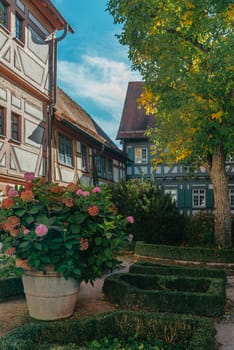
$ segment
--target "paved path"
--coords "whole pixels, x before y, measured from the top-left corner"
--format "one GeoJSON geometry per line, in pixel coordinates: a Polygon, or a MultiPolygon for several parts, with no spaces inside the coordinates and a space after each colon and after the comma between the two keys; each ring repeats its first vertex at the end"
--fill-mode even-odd
{"type": "Polygon", "coordinates": [[[218,322],[215,323],[215,327],[217,331],[216,338],[218,345],[218,349],[223,350],[234,350],[234,276],[232,275],[233,276],[228,276],[228,281],[226,290],[227,296],[227,298],[231,301],[232,305],[232,307],[229,313],[218,322]]]}
{"type": "MultiPolygon", "coordinates": [[[[102,292],[103,278],[95,280],[94,286],[82,282],[78,300],[77,307],[72,318],[77,319],[89,315],[93,315],[115,309],[116,306],[106,301],[102,292]]],[[[230,312],[214,324],[217,331],[216,338],[218,346],[218,350],[234,350],[234,276],[229,276],[227,286],[227,298],[231,301],[232,305],[230,312]]],[[[30,319],[29,317],[25,300],[23,299],[14,300],[3,303],[0,303],[0,336],[6,333],[24,323],[27,323],[30,319]]],[[[129,265],[132,261],[131,258],[124,261],[124,267],[120,272],[124,272],[128,271],[129,265]]]]}

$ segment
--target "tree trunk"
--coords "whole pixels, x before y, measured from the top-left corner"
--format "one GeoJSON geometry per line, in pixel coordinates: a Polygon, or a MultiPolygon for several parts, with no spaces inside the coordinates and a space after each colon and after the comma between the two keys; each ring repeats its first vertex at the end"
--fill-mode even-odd
{"type": "Polygon", "coordinates": [[[209,173],[211,181],[213,185],[214,200],[215,214],[215,236],[216,244],[223,248],[227,248],[231,247],[232,243],[231,230],[231,212],[229,199],[228,186],[228,177],[225,168],[225,158],[221,146],[217,147],[216,153],[212,157],[212,161],[207,169],[209,173]]]}

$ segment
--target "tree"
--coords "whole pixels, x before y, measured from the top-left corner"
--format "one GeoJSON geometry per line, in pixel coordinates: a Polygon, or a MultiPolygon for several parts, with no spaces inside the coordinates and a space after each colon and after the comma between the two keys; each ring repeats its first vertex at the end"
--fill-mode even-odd
{"type": "Polygon", "coordinates": [[[209,174],[213,186],[215,206],[215,235],[217,244],[226,248],[231,246],[231,213],[228,194],[228,180],[225,168],[225,161],[227,157],[234,154],[234,48],[233,32],[234,14],[234,0],[108,0],[107,9],[113,17],[115,22],[123,25],[122,33],[118,37],[121,44],[129,46],[129,57],[132,62],[132,68],[140,72],[145,83],[145,88],[139,101],[145,108],[148,113],[155,114],[156,120],[156,127],[148,132],[156,147],[155,162],[161,161],[169,163],[182,161],[192,166],[204,166],[209,174]]]}

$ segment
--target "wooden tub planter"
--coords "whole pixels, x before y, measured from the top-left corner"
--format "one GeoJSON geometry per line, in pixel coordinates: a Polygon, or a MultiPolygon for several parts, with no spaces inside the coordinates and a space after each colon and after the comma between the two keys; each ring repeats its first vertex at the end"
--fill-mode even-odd
{"type": "Polygon", "coordinates": [[[112,302],[119,304],[120,307],[136,310],[142,309],[142,310],[162,312],[169,312],[183,314],[191,314],[211,317],[223,315],[224,307],[226,299],[226,295],[225,284],[223,280],[218,278],[178,276],[174,275],[170,276],[150,274],[152,275],[129,273],[117,273],[106,278],[104,282],[103,290],[107,298],[112,302]]]}
{"type": "Polygon", "coordinates": [[[160,339],[168,344],[181,344],[180,349],[193,350],[213,350],[215,342],[215,332],[212,320],[195,316],[167,314],[126,311],[122,310],[101,314],[95,317],[91,317],[80,320],[72,320],[52,322],[37,322],[20,327],[0,338],[0,350],[12,349],[17,350],[68,349],[90,349],[87,345],[90,341],[103,339],[104,337],[111,338],[116,338],[128,341],[129,337],[134,337],[139,342],[147,340],[147,343],[153,344],[160,339]]]}

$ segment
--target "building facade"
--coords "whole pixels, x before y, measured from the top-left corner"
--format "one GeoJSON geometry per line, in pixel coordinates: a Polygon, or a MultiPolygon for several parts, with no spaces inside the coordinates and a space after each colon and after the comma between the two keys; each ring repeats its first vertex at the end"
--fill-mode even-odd
{"type": "MultiPolygon", "coordinates": [[[[117,136],[123,146],[123,150],[128,154],[128,160],[126,168],[126,175],[127,179],[138,178],[153,178],[158,186],[166,193],[170,193],[173,199],[177,204],[179,211],[184,214],[189,215],[205,210],[212,211],[214,207],[214,202],[212,185],[206,170],[202,167],[191,176],[188,169],[185,164],[179,163],[171,165],[163,164],[159,164],[155,171],[151,164],[151,156],[150,149],[153,145],[145,135],[146,129],[154,126],[154,117],[145,115],[144,109],[138,109],[136,100],[140,97],[143,85],[143,82],[129,82],[126,97],[121,120],[117,136]]],[[[230,159],[226,164],[226,168],[229,178],[229,195],[232,212],[234,213],[234,161],[230,159]]]]}
{"type": "Polygon", "coordinates": [[[23,182],[23,176],[26,171],[34,172],[36,176],[43,176],[49,181],[56,181],[62,183],[73,181],[87,183],[96,183],[115,182],[124,177],[125,168],[124,164],[126,157],[111,141],[103,131],[82,108],[69,98],[61,89],[57,89],[56,79],[57,67],[57,48],[58,42],[65,38],[68,32],[73,33],[74,31],[55,7],[50,0],[0,0],[0,201],[5,194],[6,184],[19,184],[23,182]]]}
{"type": "Polygon", "coordinates": [[[118,148],[93,119],[81,106],[74,101],[61,89],[57,87],[57,102],[55,107],[52,137],[52,155],[53,163],[52,180],[57,182],[64,183],[73,182],[87,185],[92,184],[116,183],[125,178],[125,172],[126,154],[118,148]]]}
{"type": "Polygon", "coordinates": [[[49,0],[0,0],[0,192],[4,190],[6,184],[22,183],[24,171],[32,171],[38,176],[48,176],[49,169],[48,162],[48,127],[50,119],[51,108],[54,98],[53,93],[55,80],[56,60],[56,33],[62,29],[63,33],[73,30],[49,0]]]}

